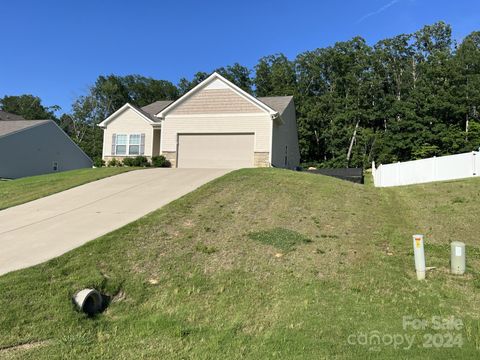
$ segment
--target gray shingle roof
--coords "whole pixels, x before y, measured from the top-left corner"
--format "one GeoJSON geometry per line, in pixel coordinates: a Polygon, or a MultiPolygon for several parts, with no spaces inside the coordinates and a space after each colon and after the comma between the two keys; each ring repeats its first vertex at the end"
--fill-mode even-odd
{"type": "Polygon", "coordinates": [[[134,105],[130,104],[133,107],[148,118],[152,121],[154,122],[158,122],[160,119],[157,118],[153,115],[149,113],[134,105]]]}
{"type": "Polygon", "coordinates": [[[145,106],[141,108],[141,110],[153,116],[154,116],[173,102],[174,101],[168,100],[160,100],[145,106]]]}
{"type": "MultiPolygon", "coordinates": [[[[282,115],[288,105],[292,100],[294,96],[274,96],[270,97],[262,97],[256,98],[274,110],[279,112],[280,115],[282,115]]],[[[143,113],[147,116],[153,121],[158,122],[161,120],[154,116],[164,109],[174,101],[168,100],[161,100],[145,106],[139,109],[143,113]]]]}
{"type": "Polygon", "coordinates": [[[257,99],[259,100],[271,108],[276,111],[277,111],[281,116],[293,98],[293,96],[273,96],[271,97],[258,97],[257,99]]]}
{"type": "Polygon", "coordinates": [[[29,128],[35,126],[40,125],[40,124],[52,121],[53,120],[9,120],[7,121],[0,121],[0,137],[29,128]]]}
{"type": "Polygon", "coordinates": [[[17,120],[25,120],[22,116],[6,112],[2,110],[0,110],[0,120],[4,121],[17,120]]]}

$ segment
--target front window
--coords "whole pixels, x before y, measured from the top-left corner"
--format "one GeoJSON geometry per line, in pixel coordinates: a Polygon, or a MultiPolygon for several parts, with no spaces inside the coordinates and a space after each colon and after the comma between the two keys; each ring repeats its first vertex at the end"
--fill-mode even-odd
{"type": "Polygon", "coordinates": [[[140,134],[131,134],[129,137],[129,155],[139,155],[140,153],[140,134]]]}
{"type": "Polygon", "coordinates": [[[118,134],[116,137],[116,147],[115,152],[116,150],[116,155],[126,155],[127,145],[127,135],[123,134],[118,134]]]}

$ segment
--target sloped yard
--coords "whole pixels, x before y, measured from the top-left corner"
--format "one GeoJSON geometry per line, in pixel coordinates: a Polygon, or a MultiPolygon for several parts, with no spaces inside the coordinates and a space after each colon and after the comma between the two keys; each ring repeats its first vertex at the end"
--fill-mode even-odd
{"type": "Polygon", "coordinates": [[[135,170],[135,168],[121,167],[103,167],[105,168],[85,169],[75,170],[58,173],[28,177],[19,179],[4,181],[0,181],[0,210],[17,205],[59,192],[77,186],[93,181],[122,173],[128,171],[135,170]]]}
{"type": "Polygon", "coordinates": [[[480,344],[480,278],[478,271],[480,264],[480,224],[476,208],[480,195],[479,179],[401,188],[377,189],[320,176],[275,169],[248,169],[228,174],[139,220],[48,263],[0,277],[0,358],[161,358],[222,359],[249,358],[315,359],[327,357],[352,358],[472,358],[478,355],[480,344]],[[92,319],[75,312],[70,300],[74,291],[84,287],[97,287],[112,298],[106,312],[92,319]],[[454,316],[463,321],[461,330],[445,331],[403,329],[403,316],[419,319],[454,316]],[[426,233],[427,266],[436,266],[424,283],[416,281],[411,250],[411,234],[426,233]],[[458,278],[448,275],[449,240],[464,240],[468,247],[468,275],[458,278]],[[377,333],[381,335],[407,335],[414,338],[413,345],[362,344],[359,335],[377,333]],[[448,332],[460,336],[463,342],[461,347],[425,347],[425,335],[448,332]]]}

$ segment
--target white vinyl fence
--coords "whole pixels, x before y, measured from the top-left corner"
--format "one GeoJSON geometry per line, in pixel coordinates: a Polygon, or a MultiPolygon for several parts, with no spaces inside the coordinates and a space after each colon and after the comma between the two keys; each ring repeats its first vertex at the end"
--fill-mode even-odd
{"type": "Polygon", "coordinates": [[[376,187],[387,187],[414,184],[456,179],[472,177],[480,175],[480,152],[471,152],[454,155],[438,157],[412,161],[394,163],[394,164],[381,165],[375,169],[375,163],[372,163],[372,173],[376,187]]]}

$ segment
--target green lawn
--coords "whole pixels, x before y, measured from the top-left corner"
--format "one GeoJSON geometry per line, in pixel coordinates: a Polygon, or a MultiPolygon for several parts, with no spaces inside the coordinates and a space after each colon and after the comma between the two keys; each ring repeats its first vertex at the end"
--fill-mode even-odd
{"type": "Polygon", "coordinates": [[[230,173],[139,220],[47,263],[0,277],[0,356],[4,358],[49,359],[53,358],[252,359],[391,358],[478,358],[480,353],[480,223],[477,218],[480,196],[480,179],[399,188],[377,189],[321,176],[276,169],[249,169],[230,173]],[[106,312],[90,319],[75,311],[70,299],[73,293],[84,287],[95,287],[112,297],[106,312]],[[402,329],[403,316],[419,319],[454,316],[463,322],[459,330],[402,329]],[[413,233],[425,233],[427,266],[435,266],[424,282],[416,281],[410,238],[413,233]],[[467,244],[469,273],[460,278],[448,274],[450,240],[464,240],[467,244]],[[430,335],[440,334],[435,344],[449,345],[449,334],[464,343],[459,347],[428,348],[430,335]],[[382,336],[381,346],[363,345],[362,334],[382,336]],[[395,348],[389,339],[415,339],[408,350],[406,342],[395,348]]]}
{"type": "Polygon", "coordinates": [[[68,171],[58,173],[35,176],[6,181],[0,181],[0,210],[30,201],[80,185],[124,172],[133,170],[136,168],[120,167],[106,167],[102,168],[92,168],[68,171]]]}

